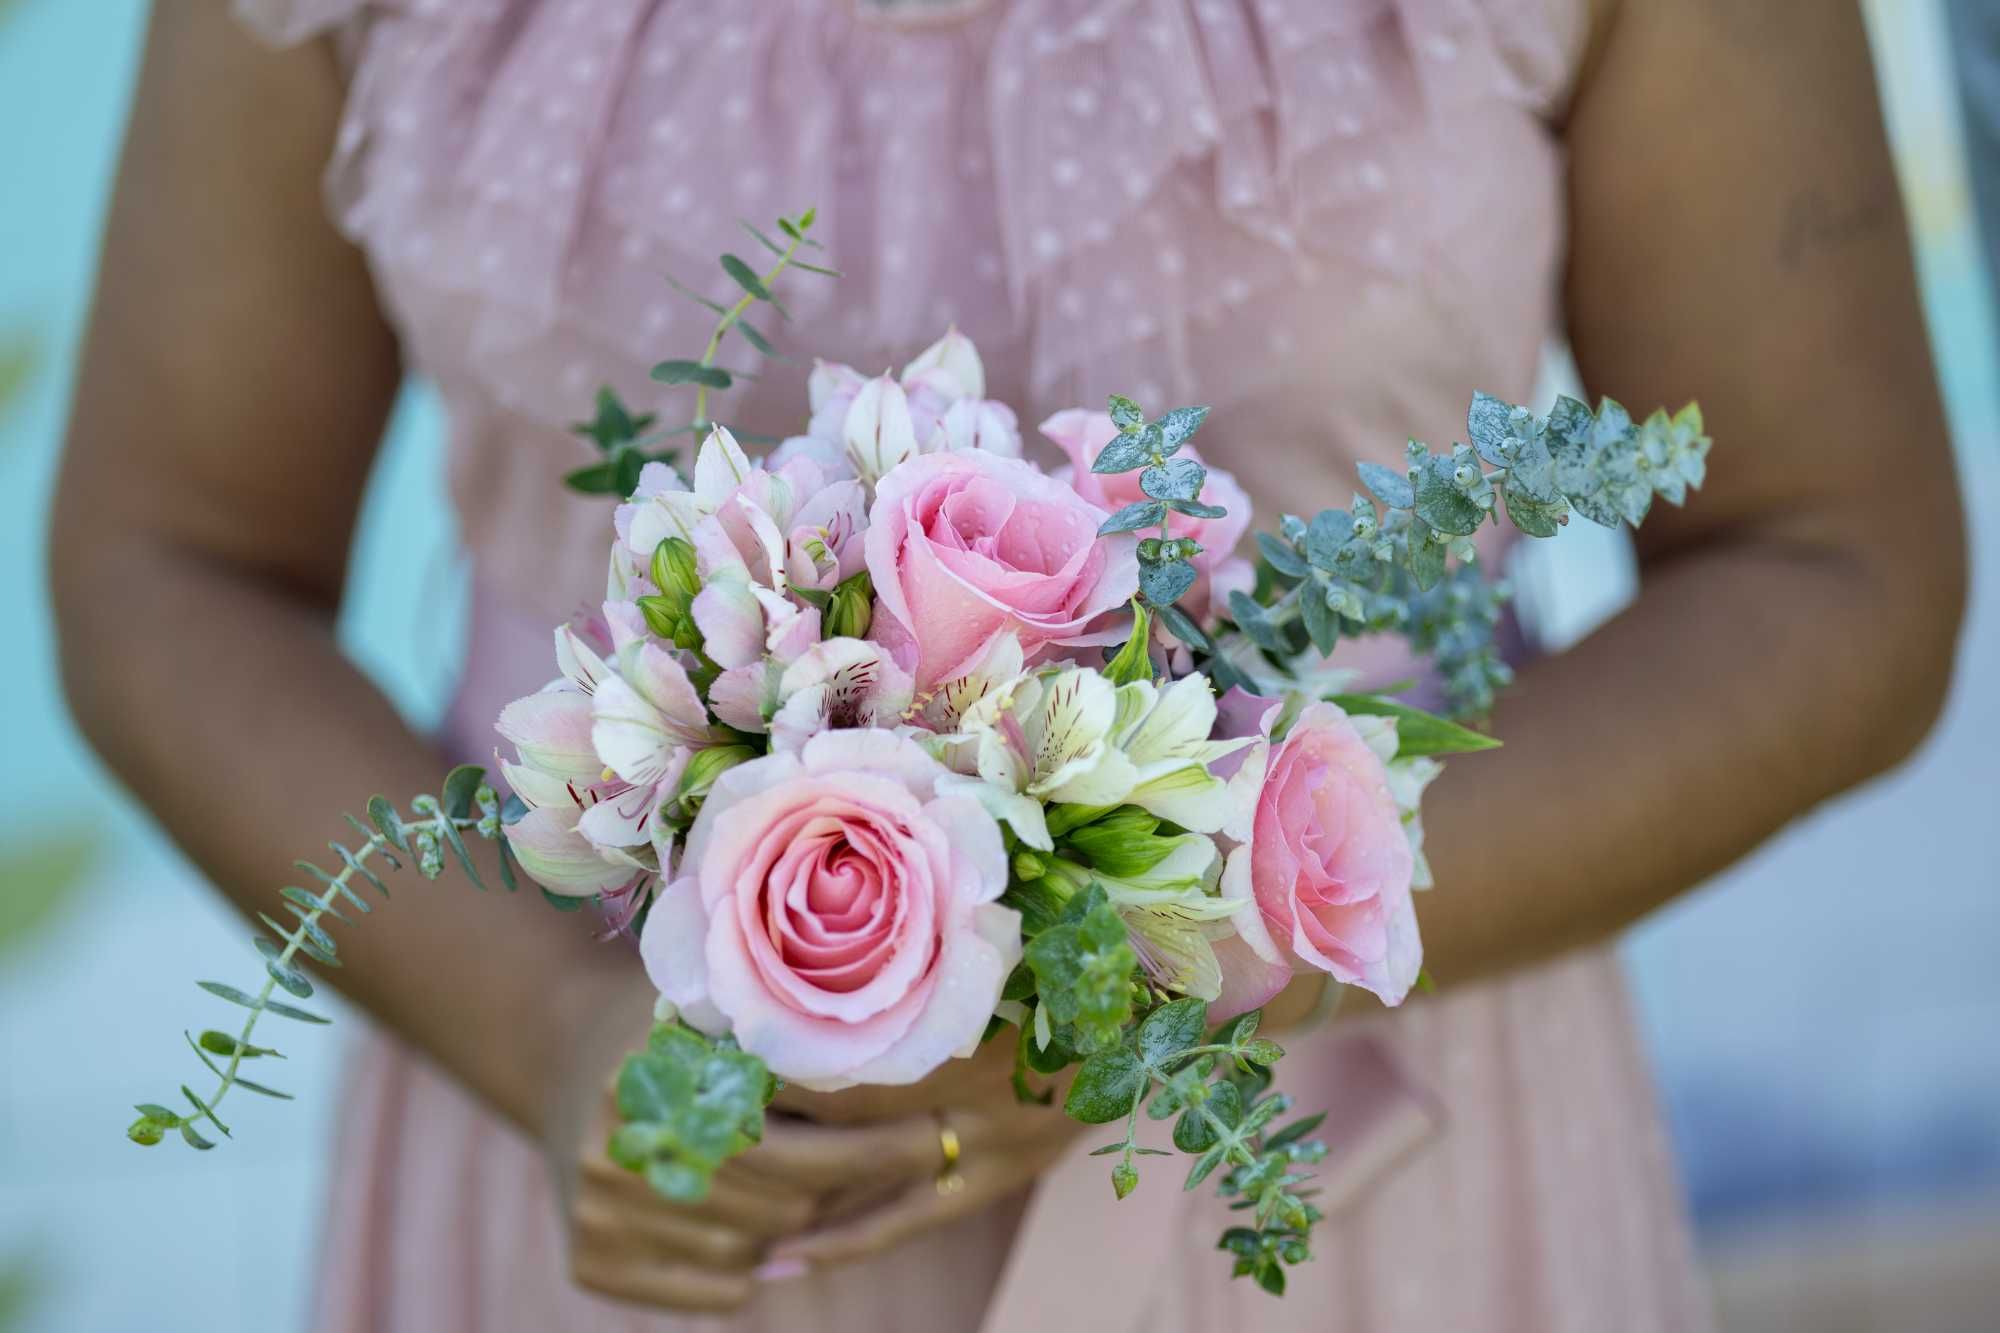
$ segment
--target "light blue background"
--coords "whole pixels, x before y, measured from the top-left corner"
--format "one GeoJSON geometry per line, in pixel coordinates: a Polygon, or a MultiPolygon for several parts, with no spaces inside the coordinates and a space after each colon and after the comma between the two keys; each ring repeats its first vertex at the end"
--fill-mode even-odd
{"type": "MultiPolygon", "coordinates": [[[[80,746],[61,709],[44,588],[44,517],[103,208],[145,8],[134,0],[20,0],[0,6],[0,348],[31,338],[42,351],[27,392],[0,419],[0,847],[17,847],[72,827],[99,831],[95,870],[28,947],[0,954],[0,1264],[28,1267],[37,1287],[27,1326],[51,1330],[299,1327],[328,1155],[340,1028],[294,1040],[286,1080],[302,1104],[241,1106],[237,1141],[200,1160],[174,1143],[146,1153],[122,1141],[130,1101],[172,1090],[191,1068],[177,1032],[209,1011],[188,978],[243,974],[242,931],[80,746]]],[[[1959,689],[1939,736],[1910,767],[1807,818],[1742,867],[1644,924],[1627,945],[1636,994],[1704,1235],[1716,1253],[1820,1219],[1987,1209],[2000,1194],[2000,892],[1992,825],[2000,804],[1995,682],[2000,682],[2000,533],[1979,527],[1976,592],[1959,689]]],[[[1957,158],[1940,26],[1928,2],[1873,6],[1906,188],[1920,239],[1925,293],[1969,490],[1984,513],[2000,504],[1993,341],[1957,158]]],[[[461,577],[441,501],[437,409],[420,390],[406,394],[373,489],[344,630],[349,646],[417,721],[434,718],[452,679],[460,616],[426,609],[454,602],[461,577]]],[[[1620,594],[1624,554],[1613,540],[1567,537],[1522,579],[1561,622],[1580,627],[1620,594]]],[[[135,569],[119,595],[144,595],[145,571],[135,569]]],[[[231,784],[243,775],[190,772],[189,780],[231,784]]]]}

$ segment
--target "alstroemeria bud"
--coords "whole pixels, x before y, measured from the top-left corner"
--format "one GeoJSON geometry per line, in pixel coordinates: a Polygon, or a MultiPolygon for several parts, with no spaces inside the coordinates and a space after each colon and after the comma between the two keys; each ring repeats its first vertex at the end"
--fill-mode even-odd
{"type": "Polygon", "coordinates": [[[1094,867],[1106,874],[1121,877],[1142,875],[1153,868],[1179,845],[1178,839],[1158,837],[1159,818],[1135,806],[1123,807],[1102,819],[1073,831],[1066,839],[1067,844],[1085,855],[1094,867]]]}
{"type": "Polygon", "coordinates": [[[872,621],[872,581],[867,571],[863,570],[836,586],[823,617],[822,633],[825,638],[865,638],[872,621]]]}
{"type": "Polygon", "coordinates": [[[747,745],[738,744],[712,747],[696,751],[690,757],[676,788],[676,799],[684,811],[691,815],[719,777],[730,769],[757,757],[757,751],[747,745]]]}
{"type": "Polygon", "coordinates": [[[913,386],[921,380],[949,400],[964,398],[982,399],[985,395],[985,380],[982,362],[974,343],[954,328],[921,353],[904,368],[901,379],[905,386],[913,386]]]}
{"type": "Polygon", "coordinates": [[[886,375],[865,382],[848,409],[843,428],[843,442],[847,458],[864,484],[871,484],[918,451],[918,447],[907,396],[902,386],[886,375]]]}
{"type": "Polygon", "coordinates": [[[701,588],[694,547],[681,537],[666,537],[656,546],[651,560],[650,573],[652,580],[662,593],[676,598],[682,606],[691,601],[701,588]]]}

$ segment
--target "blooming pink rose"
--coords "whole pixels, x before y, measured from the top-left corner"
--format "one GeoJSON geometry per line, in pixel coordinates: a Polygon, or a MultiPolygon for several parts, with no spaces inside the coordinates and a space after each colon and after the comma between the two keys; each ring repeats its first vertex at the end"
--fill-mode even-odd
{"type": "Polygon", "coordinates": [[[1080,646],[1115,641],[1121,632],[1100,619],[1124,604],[1137,588],[1136,540],[1129,533],[1100,539],[1096,532],[1108,514],[1030,464],[981,452],[947,452],[910,458],[880,479],[865,539],[866,562],[878,600],[878,615],[895,622],[877,635],[908,653],[919,690],[956,674],[999,631],[1015,635],[1032,663],[1038,650],[1051,646],[1080,646]]]}
{"type": "Polygon", "coordinates": [[[1266,965],[1285,961],[1325,971],[1341,982],[1365,987],[1391,1006],[1402,1002],[1418,976],[1422,955],[1412,896],[1414,860],[1383,760],[1344,711],[1324,701],[1304,708],[1282,741],[1255,751],[1234,780],[1257,793],[1227,833],[1246,840],[1229,855],[1222,886],[1224,894],[1247,902],[1235,919],[1241,940],[1266,965]]]}
{"type": "MultiPolygon", "coordinates": [[[[1230,558],[1250,525],[1253,510],[1248,495],[1229,472],[1210,466],[1201,500],[1226,508],[1224,517],[1203,520],[1182,515],[1170,515],[1172,536],[1191,537],[1205,549],[1190,562],[1201,576],[1196,589],[1188,597],[1198,618],[1206,612],[1212,575],[1225,596],[1228,588],[1248,589],[1252,580],[1249,564],[1230,558]]],[[[1054,414],[1040,426],[1043,434],[1063,450],[1072,465],[1067,480],[1080,496],[1111,513],[1146,498],[1139,486],[1140,471],[1101,475],[1090,470],[1098,454],[1119,432],[1106,412],[1071,409],[1054,414]]],[[[1192,445],[1184,446],[1177,456],[1202,461],[1192,445]]]]}
{"type": "Polygon", "coordinates": [[[731,769],[718,778],[687,837],[678,879],[661,892],[643,931],[641,950],[654,984],[690,1023],[714,1035],[728,1032],[781,1077],[823,1091],[858,1083],[906,1084],[975,1049],[1021,951],[1018,914],[996,903],[1007,883],[1007,860],[996,824],[973,799],[935,790],[947,771],[913,741],[884,730],[838,730],[814,735],[795,753],[775,753],[731,769]]]}

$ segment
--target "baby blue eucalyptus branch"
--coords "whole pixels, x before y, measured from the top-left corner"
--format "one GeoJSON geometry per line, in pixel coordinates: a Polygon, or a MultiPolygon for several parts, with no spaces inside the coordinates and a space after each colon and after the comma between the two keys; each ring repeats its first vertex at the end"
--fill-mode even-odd
{"type": "Polygon", "coordinates": [[[204,1122],[225,1138],[232,1133],[217,1111],[234,1088],[286,1101],[292,1095],[242,1075],[244,1061],[283,1058],[276,1049],[253,1044],[259,1020],[268,1014],[310,1024],[327,1024],[327,1017],[273,998],[279,988],[298,1000],[312,997],[315,989],[301,966],[308,959],[326,969],[341,966],[328,918],[355,924],[344,908],[363,915],[371,909],[356,880],[387,898],[389,888],[370,863],[372,858],[399,869],[398,853],[411,858],[425,879],[442,875],[447,851],[477,888],[485,888],[464,842],[466,833],[499,844],[500,879],[510,892],[518,886],[502,832],[502,809],[481,768],[466,764],[448,774],[439,796],[422,795],[411,801],[408,817],[379,795],[367,804],[369,824],[347,815],[361,840],[355,844],[329,843],[341,866],[334,872],[302,859],[294,865],[319,886],[317,892],[289,885],[279,891],[294,922],[288,925],[263,912],[258,915],[270,934],[258,933],[251,940],[264,962],[264,981],[253,993],[216,981],[197,982],[205,992],[248,1010],[235,1034],[213,1029],[183,1036],[216,1083],[205,1098],[183,1083],[179,1090],[191,1109],[181,1112],[159,1103],[138,1103],[139,1118],[126,1131],[132,1141],[150,1147],[175,1130],[190,1147],[206,1151],[215,1145],[197,1128],[204,1122]]]}
{"type": "Polygon", "coordinates": [[[1403,473],[1374,463],[1359,464],[1360,477],[1374,498],[1357,494],[1348,509],[1324,509],[1309,521],[1286,514],[1277,534],[1259,533],[1262,596],[1233,593],[1228,614],[1244,635],[1278,662],[1307,649],[1328,655],[1343,636],[1394,631],[1407,637],[1415,654],[1436,659],[1453,713],[1478,716],[1490,709],[1494,692],[1512,677],[1492,645],[1508,589],[1504,583],[1487,583],[1468,568],[1477,556],[1471,539],[1482,524],[1506,519],[1528,537],[1553,537],[1574,512],[1609,528],[1642,522],[1656,495],[1677,506],[1703,481],[1709,444],[1697,404],[1670,416],[1661,410],[1637,424],[1620,404],[1605,398],[1596,410],[1564,396],[1546,418],[1482,393],[1474,396],[1468,416],[1470,443],[1442,454],[1412,440],[1403,473]]]}

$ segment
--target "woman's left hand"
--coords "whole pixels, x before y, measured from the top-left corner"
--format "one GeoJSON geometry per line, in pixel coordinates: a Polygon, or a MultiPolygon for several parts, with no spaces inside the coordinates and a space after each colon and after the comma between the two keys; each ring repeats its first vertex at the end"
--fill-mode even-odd
{"type": "Polygon", "coordinates": [[[942,1223],[971,1214],[1027,1187],[1060,1157],[1083,1126],[1063,1114],[1058,1099],[1047,1106],[1019,1100],[1013,1088],[1014,1032],[1006,1028],[967,1059],[949,1061],[922,1082],[902,1087],[860,1087],[826,1095],[786,1087],[772,1105],[765,1141],[739,1160],[742,1171],[816,1189],[822,1202],[815,1218],[801,1233],[773,1244],[760,1275],[773,1279],[797,1275],[812,1267],[848,1262],[880,1252],[942,1223]]]}

